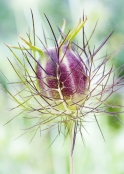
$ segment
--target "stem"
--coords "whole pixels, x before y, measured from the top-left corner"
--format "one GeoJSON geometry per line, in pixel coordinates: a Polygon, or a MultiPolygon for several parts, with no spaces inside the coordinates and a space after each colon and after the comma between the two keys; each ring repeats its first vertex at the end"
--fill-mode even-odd
{"type": "Polygon", "coordinates": [[[73,129],[72,127],[71,137],[70,135],[71,141],[70,154],[70,174],[74,174],[74,152],[72,151],[73,145],[73,129]]]}

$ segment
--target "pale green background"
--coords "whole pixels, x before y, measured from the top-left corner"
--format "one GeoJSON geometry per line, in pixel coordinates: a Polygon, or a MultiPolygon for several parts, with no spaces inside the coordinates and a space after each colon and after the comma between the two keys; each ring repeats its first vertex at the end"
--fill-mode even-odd
{"type": "MultiPolygon", "coordinates": [[[[0,68],[5,75],[11,82],[17,79],[13,70],[7,60],[7,56],[14,62],[13,56],[4,44],[5,43],[12,45],[17,45],[19,41],[18,33],[25,37],[27,32],[31,26],[31,21],[30,8],[33,10],[37,35],[42,39],[42,24],[48,37],[51,37],[51,33],[44,16],[44,12],[48,16],[54,27],[55,31],[57,31],[54,21],[60,26],[62,25],[62,20],[66,18],[67,24],[66,32],[77,24],[78,20],[82,15],[84,10],[88,18],[87,25],[87,33],[89,34],[92,30],[92,28],[97,20],[99,19],[97,30],[95,32],[92,43],[97,46],[113,28],[115,32],[111,39],[101,52],[103,54],[108,51],[116,50],[124,41],[124,0],[115,1],[117,0],[105,0],[101,1],[97,0],[21,0],[0,0],[0,68]]],[[[16,110],[14,111],[9,111],[9,109],[16,105],[1,87],[0,92],[0,174],[69,174],[69,162],[68,164],[70,149],[69,140],[64,140],[63,136],[57,138],[53,145],[49,148],[50,145],[56,136],[56,129],[49,132],[38,133],[30,144],[33,133],[28,133],[20,137],[19,137],[24,131],[23,129],[30,127],[36,120],[30,121],[22,118],[26,115],[21,115],[5,126],[3,126],[7,121],[17,114],[16,110]]],[[[79,135],[77,138],[75,149],[75,174],[124,174],[124,127],[114,119],[109,119],[105,114],[104,117],[99,117],[98,119],[106,141],[105,143],[95,122],[83,123],[89,134],[89,136],[84,129],[83,133],[85,141],[85,146],[84,146],[79,135]]],[[[124,63],[124,51],[120,52],[113,61],[118,66],[124,63]]],[[[118,100],[119,104],[124,101],[120,98],[124,96],[121,90],[121,97],[118,93],[112,100],[118,100]]],[[[5,78],[0,72],[0,80],[5,86],[6,84],[5,78]]],[[[12,91],[13,87],[7,86],[8,89],[12,91]]],[[[81,38],[81,33],[77,38],[77,39],[81,38]]],[[[121,116],[123,122],[123,113],[121,116]]],[[[80,44],[81,40],[79,40],[80,44]]]]}

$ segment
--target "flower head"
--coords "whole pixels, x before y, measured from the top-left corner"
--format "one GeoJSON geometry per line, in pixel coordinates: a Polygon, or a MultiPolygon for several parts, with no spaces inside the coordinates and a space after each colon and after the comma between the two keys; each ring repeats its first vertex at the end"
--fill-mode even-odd
{"type": "MultiPolygon", "coordinates": [[[[97,114],[106,113],[107,99],[116,91],[123,87],[123,77],[117,78],[115,76],[116,69],[113,69],[113,64],[111,68],[106,68],[108,61],[113,58],[117,51],[111,54],[107,54],[101,58],[96,60],[95,56],[100,50],[110,37],[112,35],[113,31],[109,34],[107,38],[102,42],[100,46],[96,49],[91,50],[89,44],[91,38],[95,29],[93,31],[88,40],[84,31],[84,26],[87,20],[87,18],[80,19],[78,25],[71,31],[69,31],[67,35],[65,35],[63,29],[65,25],[65,20],[61,31],[59,28],[59,31],[61,36],[59,40],[57,41],[55,34],[51,25],[47,17],[46,17],[54,37],[55,45],[49,48],[43,44],[39,37],[38,38],[41,43],[43,48],[38,48],[35,44],[35,31],[34,34],[34,45],[30,37],[28,34],[29,42],[20,36],[26,45],[17,47],[8,46],[11,51],[16,59],[19,65],[20,69],[16,67],[10,62],[13,68],[18,76],[20,80],[19,82],[22,87],[21,91],[17,91],[16,97],[10,93],[11,97],[18,103],[18,107],[23,107],[25,112],[33,112],[37,112],[37,116],[39,120],[32,128],[37,131],[40,128],[44,126],[48,126],[52,127],[58,125],[59,134],[61,131],[61,127],[64,126],[66,131],[66,135],[71,133],[72,129],[75,127],[74,131],[80,131],[82,136],[81,129],[85,116],[91,114],[95,116],[95,120],[97,114]],[[78,33],[82,28],[83,34],[83,47],[80,46],[74,43],[73,40],[78,33]],[[24,62],[22,62],[18,56],[12,51],[12,48],[20,49],[24,58],[24,62]]],[[[115,115],[114,113],[108,113],[111,115],[115,115]]]]}

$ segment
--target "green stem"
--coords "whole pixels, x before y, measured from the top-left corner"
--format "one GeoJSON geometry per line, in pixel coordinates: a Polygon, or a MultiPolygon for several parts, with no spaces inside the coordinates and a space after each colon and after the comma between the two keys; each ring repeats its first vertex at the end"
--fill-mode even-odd
{"type": "Polygon", "coordinates": [[[71,139],[70,154],[70,174],[74,174],[74,152],[72,152],[73,144],[73,129],[72,127],[70,139],[71,139]]]}

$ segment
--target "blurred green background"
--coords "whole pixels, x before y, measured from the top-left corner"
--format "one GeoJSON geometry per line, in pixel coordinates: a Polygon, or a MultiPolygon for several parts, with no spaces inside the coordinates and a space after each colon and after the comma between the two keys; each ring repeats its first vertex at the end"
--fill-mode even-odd
{"type": "MultiPolygon", "coordinates": [[[[41,39],[43,38],[42,29],[42,24],[44,27],[46,35],[50,38],[51,34],[50,30],[44,16],[44,12],[52,22],[52,25],[55,26],[55,22],[58,26],[62,26],[63,19],[67,20],[66,32],[77,24],[78,19],[82,16],[84,10],[88,18],[87,27],[87,33],[90,33],[97,20],[99,20],[97,28],[93,37],[93,41],[96,46],[106,37],[111,30],[115,30],[114,34],[101,52],[101,54],[105,54],[106,50],[110,52],[117,49],[124,41],[124,0],[115,1],[117,0],[105,0],[101,1],[97,0],[41,0],[21,0],[23,1],[15,0],[0,0],[0,69],[11,82],[16,81],[17,77],[8,62],[7,57],[14,61],[13,57],[9,50],[4,43],[7,43],[11,45],[17,45],[19,41],[18,33],[25,37],[32,24],[31,20],[30,7],[33,11],[35,21],[36,33],[41,39]]],[[[24,133],[24,129],[30,127],[33,121],[22,119],[26,115],[21,115],[8,124],[4,126],[3,125],[17,114],[17,110],[9,111],[15,105],[1,86],[0,93],[0,174],[68,174],[69,172],[69,139],[65,140],[63,136],[58,137],[51,147],[49,147],[56,136],[56,130],[48,131],[37,134],[31,143],[30,143],[33,133],[28,133],[20,137],[18,137],[24,133]]],[[[83,123],[89,134],[88,135],[84,129],[83,134],[85,141],[85,146],[84,146],[79,135],[77,138],[75,149],[75,174],[124,174],[124,127],[116,119],[106,116],[104,117],[99,117],[98,120],[106,140],[105,143],[95,122],[83,123]]],[[[122,50],[113,60],[116,66],[122,65],[124,62],[124,51],[122,50]]],[[[115,94],[109,101],[113,101],[116,100],[118,104],[123,104],[123,93],[121,89],[120,93],[115,94]]],[[[5,77],[0,72],[0,80],[8,89],[12,91],[11,87],[6,85],[5,77]]],[[[124,120],[123,114],[119,115],[122,121],[124,120]]],[[[81,43],[80,35],[77,37],[81,43]]],[[[111,112],[111,107],[107,109],[111,112]]],[[[56,27],[53,28],[57,31],[56,27]]],[[[120,109],[116,110],[120,112],[120,109]]]]}

